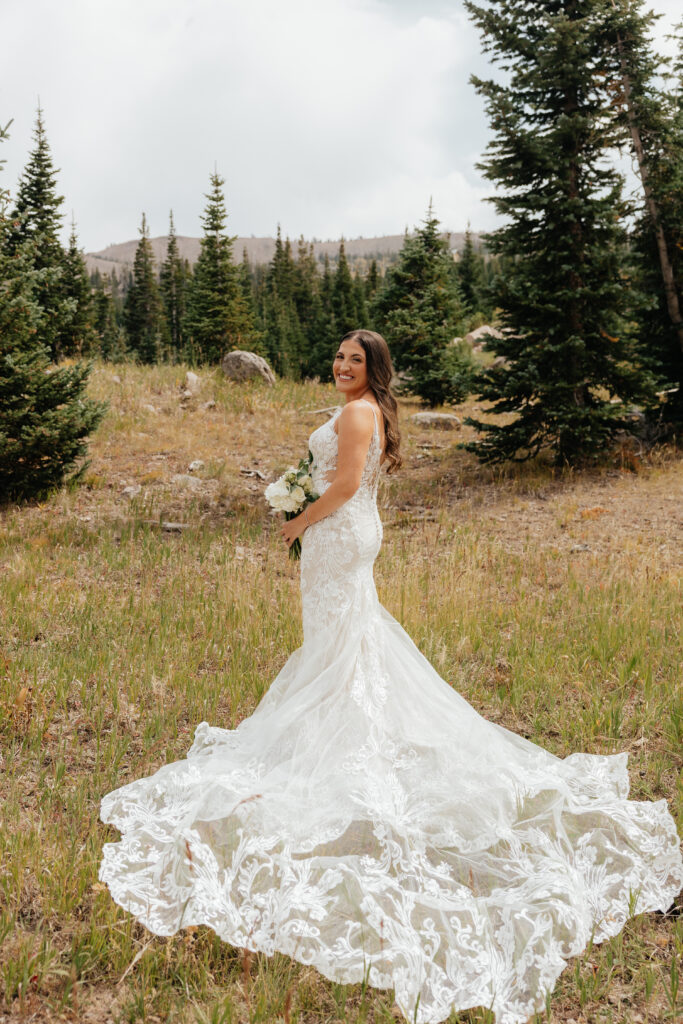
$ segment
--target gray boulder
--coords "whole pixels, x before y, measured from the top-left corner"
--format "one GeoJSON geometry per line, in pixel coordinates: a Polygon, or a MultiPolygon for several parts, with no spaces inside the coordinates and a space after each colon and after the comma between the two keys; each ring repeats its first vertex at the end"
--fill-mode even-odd
{"type": "Polygon", "coordinates": [[[182,474],[174,474],[171,478],[171,483],[177,488],[188,488],[191,490],[196,490],[201,488],[201,479],[192,475],[180,473],[182,474]]]}
{"type": "Polygon", "coordinates": [[[227,377],[238,382],[254,379],[260,379],[270,386],[274,384],[276,379],[274,373],[266,360],[255,353],[241,350],[233,350],[224,356],[222,362],[222,370],[227,377]]]}
{"type": "Polygon", "coordinates": [[[471,345],[474,351],[480,351],[485,348],[488,337],[498,338],[502,338],[503,334],[497,329],[487,325],[483,325],[466,334],[464,340],[471,345]]]}
{"type": "Polygon", "coordinates": [[[431,412],[424,411],[412,415],[411,418],[414,423],[419,426],[433,428],[455,430],[460,428],[461,424],[461,420],[455,414],[431,412]]]}
{"type": "Polygon", "coordinates": [[[186,491],[198,493],[207,491],[212,492],[218,489],[220,485],[218,480],[203,480],[199,477],[189,473],[181,473],[172,475],[170,482],[173,487],[174,494],[182,491],[186,491]]]}

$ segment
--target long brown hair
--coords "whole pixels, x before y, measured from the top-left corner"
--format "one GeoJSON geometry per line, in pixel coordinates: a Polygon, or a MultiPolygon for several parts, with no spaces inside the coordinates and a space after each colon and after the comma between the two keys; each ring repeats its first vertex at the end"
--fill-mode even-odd
{"type": "Polygon", "coordinates": [[[364,349],[368,384],[375,396],[383,416],[385,435],[385,454],[388,465],[388,473],[401,467],[400,442],[401,438],[398,423],[397,401],[389,388],[393,374],[393,366],[386,340],[379,334],[371,330],[358,329],[348,332],[341,341],[354,340],[364,349]]]}

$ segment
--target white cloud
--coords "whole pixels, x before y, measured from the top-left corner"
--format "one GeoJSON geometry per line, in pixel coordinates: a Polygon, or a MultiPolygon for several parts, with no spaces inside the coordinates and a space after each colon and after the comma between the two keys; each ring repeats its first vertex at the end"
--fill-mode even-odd
{"type": "MultiPolygon", "coordinates": [[[[430,196],[443,225],[459,231],[470,218],[474,230],[492,228],[496,213],[481,199],[492,190],[473,167],[490,136],[481,101],[468,81],[470,73],[486,74],[478,36],[459,3],[440,0],[260,0],[79,0],[1,0],[0,35],[10,42],[3,55],[3,87],[0,93],[0,124],[13,117],[4,182],[13,187],[30,149],[36,102],[39,94],[67,211],[74,210],[82,242],[89,250],[134,237],[144,208],[154,234],[164,234],[171,206],[179,233],[197,235],[209,175],[215,163],[225,178],[230,231],[241,234],[273,234],[279,220],[289,236],[335,237],[398,232],[422,219],[430,196]]],[[[672,25],[675,5],[663,0],[656,5],[672,25]]]]}

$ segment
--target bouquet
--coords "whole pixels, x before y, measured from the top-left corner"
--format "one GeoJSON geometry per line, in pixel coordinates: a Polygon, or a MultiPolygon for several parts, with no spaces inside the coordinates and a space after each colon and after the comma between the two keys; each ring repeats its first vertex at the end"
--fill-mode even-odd
{"type": "MultiPolygon", "coordinates": [[[[309,449],[307,458],[300,460],[298,467],[289,467],[284,474],[266,488],[264,493],[266,499],[274,510],[284,512],[286,521],[294,518],[309,504],[317,500],[320,496],[313,490],[313,483],[310,471],[313,460],[312,454],[309,449]]],[[[299,559],[301,555],[301,540],[297,537],[289,548],[289,557],[293,559],[299,559]]]]}

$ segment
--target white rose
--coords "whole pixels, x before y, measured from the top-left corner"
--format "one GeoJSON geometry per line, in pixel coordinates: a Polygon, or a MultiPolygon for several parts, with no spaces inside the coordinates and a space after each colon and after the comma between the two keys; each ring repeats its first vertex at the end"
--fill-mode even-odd
{"type": "Polygon", "coordinates": [[[264,496],[271,506],[279,509],[281,500],[289,496],[289,488],[283,476],[272,483],[265,489],[264,496]]]}
{"type": "Polygon", "coordinates": [[[291,492],[291,496],[295,503],[295,507],[291,510],[294,511],[303,505],[306,499],[306,495],[304,489],[298,485],[292,488],[291,492]]]}

